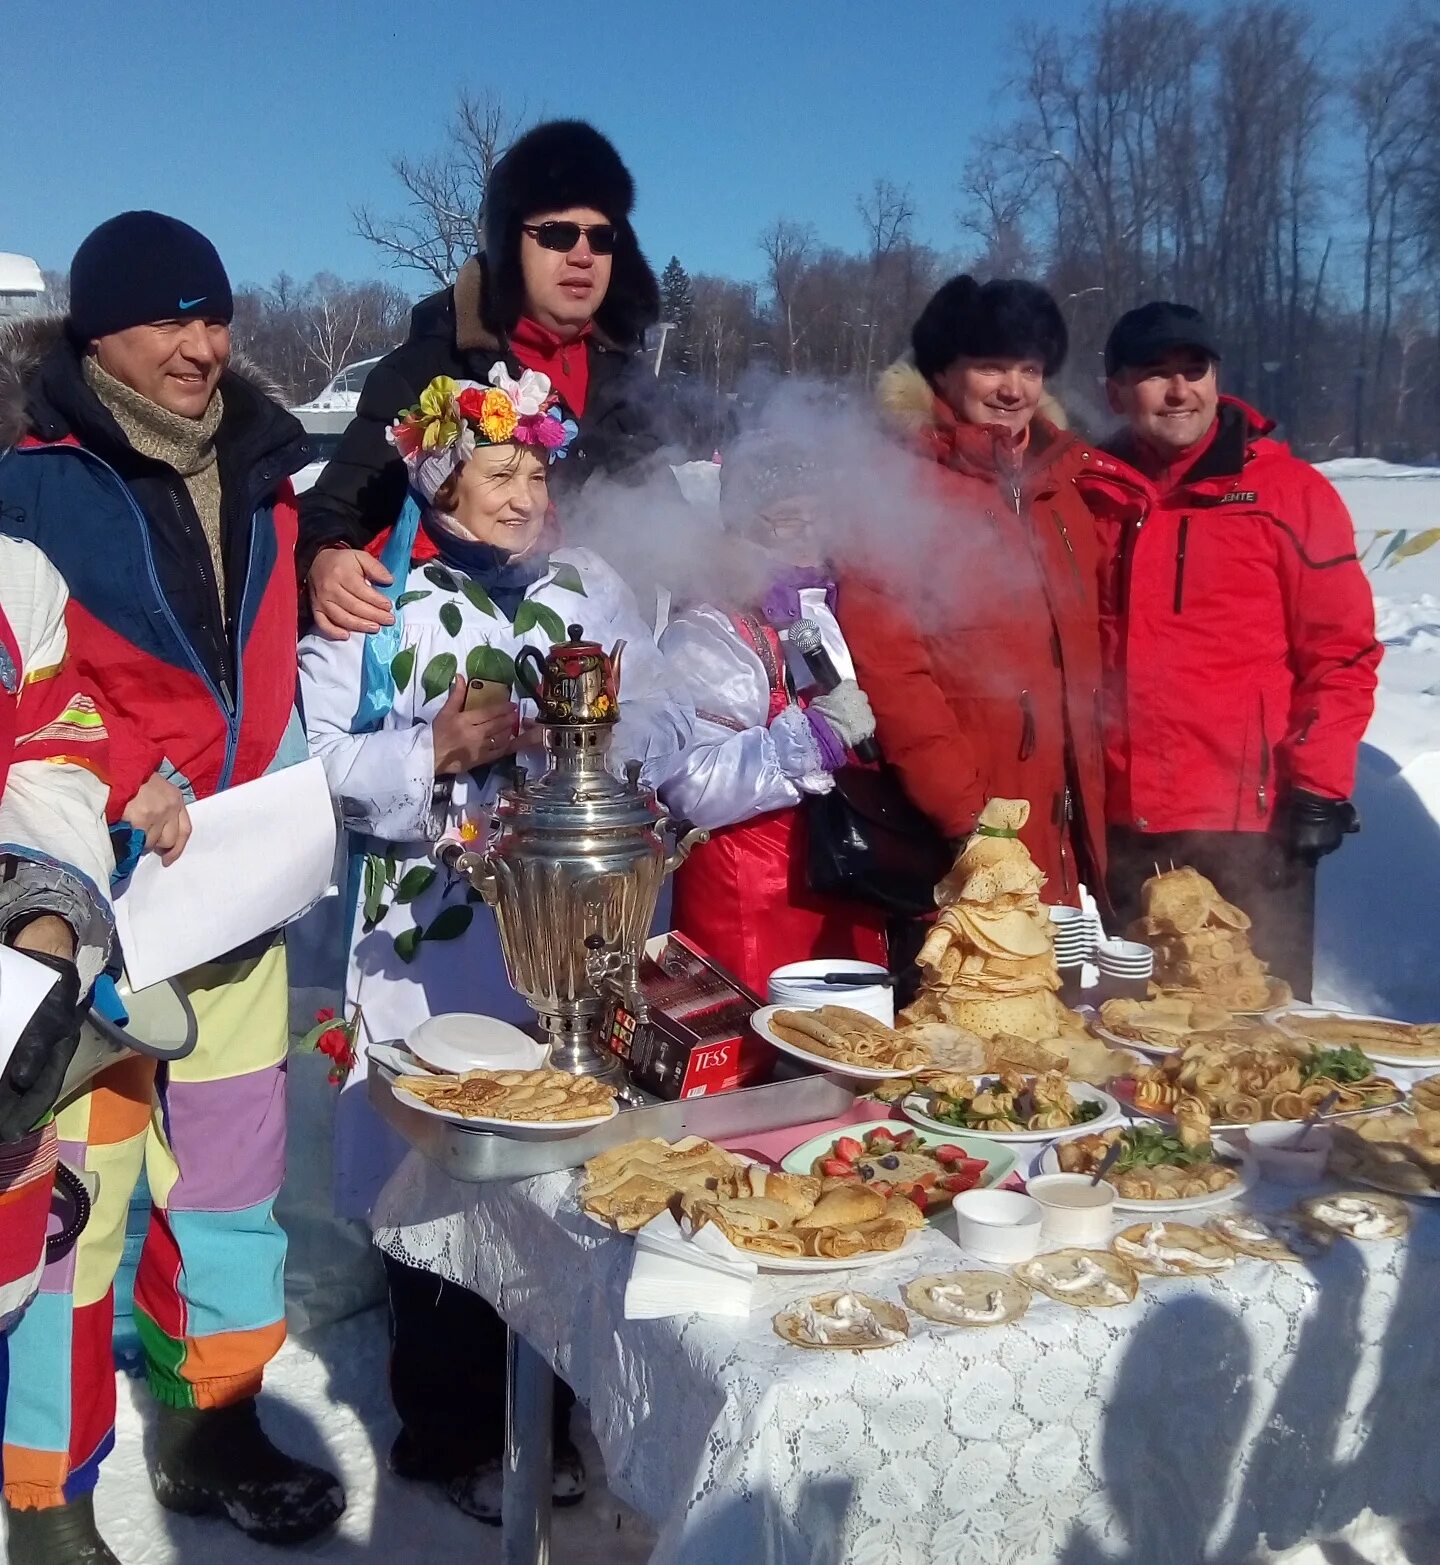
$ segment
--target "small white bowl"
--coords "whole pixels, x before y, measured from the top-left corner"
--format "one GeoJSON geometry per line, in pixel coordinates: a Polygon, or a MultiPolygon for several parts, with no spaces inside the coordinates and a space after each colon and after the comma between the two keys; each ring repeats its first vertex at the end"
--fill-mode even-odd
{"type": "Polygon", "coordinates": [[[819,958],[791,964],[776,969],[767,979],[767,999],[770,1004],[799,1009],[816,1009],[825,1005],[844,1006],[867,1014],[888,1025],[894,1024],[894,989],[887,984],[857,986],[827,985],[817,980],[827,973],[843,973],[888,976],[886,969],[876,964],[845,958],[819,958]]]}
{"type": "Polygon", "coordinates": [[[1108,1244],[1112,1234],[1115,1191],[1106,1181],[1093,1184],[1090,1175],[1061,1173],[1037,1176],[1028,1181],[1027,1192],[1042,1209],[1042,1238],[1061,1246],[1094,1246],[1108,1244]]]}
{"type": "Polygon", "coordinates": [[[1151,947],[1139,942],[1120,940],[1098,942],[1096,949],[1098,964],[1103,967],[1152,969],[1154,960],[1154,953],[1151,947]]]}
{"type": "Polygon", "coordinates": [[[1029,1259],[1037,1253],[1041,1242],[1042,1208],[1031,1197],[1017,1192],[998,1190],[969,1190],[956,1195],[952,1202],[959,1246],[975,1258],[993,1263],[1008,1264],[1029,1259]]]}
{"type": "Polygon", "coordinates": [[[1319,1183],[1325,1172],[1331,1141],[1330,1129],[1322,1124],[1309,1127],[1308,1136],[1304,1122],[1279,1121],[1254,1124],[1245,1131],[1245,1140],[1259,1165],[1263,1177],[1292,1187],[1319,1183]],[[1303,1134],[1305,1138],[1303,1146],[1297,1145],[1303,1134]]]}

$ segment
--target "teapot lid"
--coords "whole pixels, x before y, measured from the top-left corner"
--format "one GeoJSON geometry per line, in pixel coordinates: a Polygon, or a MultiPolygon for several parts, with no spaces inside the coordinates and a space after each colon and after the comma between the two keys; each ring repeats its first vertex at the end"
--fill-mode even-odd
{"type": "Polygon", "coordinates": [[[569,639],[564,642],[552,644],[551,653],[602,653],[604,649],[599,643],[584,639],[583,627],[578,623],[572,623],[565,627],[569,639]]]}

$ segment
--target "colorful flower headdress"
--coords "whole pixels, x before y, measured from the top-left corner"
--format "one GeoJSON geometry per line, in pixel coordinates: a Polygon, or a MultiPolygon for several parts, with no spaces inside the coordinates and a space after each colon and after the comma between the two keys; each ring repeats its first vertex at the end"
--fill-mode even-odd
{"type": "Polygon", "coordinates": [[[575,421],[566,418],[547,375],[527,369],[515,380],[500,362],[489,371],[489,386],[439,375],[422,391],[418,404],[402,413],[386,434],[406,464],[413,485],[428,501],[480,445],[516,444],[532,446],[545,453],[548,463],[565,457],[578,431],[575,421]]]}

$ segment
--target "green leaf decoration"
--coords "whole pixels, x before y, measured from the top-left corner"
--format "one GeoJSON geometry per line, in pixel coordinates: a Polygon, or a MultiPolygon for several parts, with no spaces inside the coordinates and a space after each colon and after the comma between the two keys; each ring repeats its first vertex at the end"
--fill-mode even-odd
{"type": "Polygon", "coordinates": [[[390,910],[390,904],[382,902],[377,908],[373,919],[366,918],[362,923],[362,931],[367,934],[373,931],[383,920],[390,910]]]}
{"type": "Polygon", "coordinates": [[[442,566],[433,563],[424,567],[422,574],[436,587],[445,592],[452,593],[458,591],[460,585],[454,575],[442,566]]]}
{"type": "Polygon", "coordinates": [[[403,931],[395,937],[393,943],[397,956],[407,964],[413,962],[423,937],[420,928],[412,928],[403,931]]]}
{"type": "Polygon", "coordinates": [[[478,583],[469,580],[460,584],[459,589],[465,597],[476,609],[492,618],[500,618],[497,609],[490,597],[478,583]]]}
{"type": "Polygon", "coordinates": [[[1385,565],[1392,555],[1405,544],[1408,534],[1406,530],[1402,529],[1395,532],[1389,544],[1377,562],[1377,568],[1385,565]]]}
{"type": "Polygon", "coordinates": [[[425,700],[429,702],[449,689],[455,678],[458,667],[457,657],[452,653],[446,652],[434,656],[426,666],[422,678],[422,688],[425,700]]]}
{"type": "Polygon", "coordinates": [[[431,867],[421,865],[410,868],[400,880],[395,896],[396,903],[407,904],[413,902],[431,886],[437,877],[437,871],[431,867]]]}
{"type": "Polygon", "coordinates": [[[503,651],[487,644],[472,648],[466,657],[465,670],[467,680],[481,679],[504,684],[509,687],[514,687],[514,660],[503,651]]]}
{"type": "Polygon", "coordinates": [[[401,594],[396,601],[396,607],[402,609],[411,603],[425,599],[432,595],[429,589],[407,591],[401,594]]]}
{"type": "Polygon", "coordinates": [[[384,862],[378,855],[370,854],[365,857],[363,869],[363,915],[366,922],[372,925],[377,922],[380,916],[379,909],[384,889],[384,862]]]}
{"type": "Polygon", "coordinates": [[[526,600],[519,605],[513,624],[516,634],[523,634],[538,625],[553,643],[562,643],[567,640],[567,630],[564,622],[555,610],[532,600],[526,600]]]}
{"type": "Polygon", "coordinates": [[[462,624],[462,617],[461,612],[457,604],[453,602],[446,602],[439,610],[439,619],[442,626],[451,637],[458,635],[462,624]]]}
{"type": "Polygon", "coordinates": [[[588,596],[578,571],[574,565],[569,563],[562,563],[556,568],[551,584],[559,588],[584,596],[588,596]]]}
{"type": "Polygon", "coordinates": [[[469,905],[452,905],[442,910],[424,931],[423,938],[428,941],[443,941],[457,939],[467,931],[474,917],[474,907],[469,905]]]}
{"type": "Polygon", "coordinates": [[[416,651],[414,647],[405,647],[391,659],[390,669],[397,691],[403,691],[408,688],[416,658],[416,651]]]}

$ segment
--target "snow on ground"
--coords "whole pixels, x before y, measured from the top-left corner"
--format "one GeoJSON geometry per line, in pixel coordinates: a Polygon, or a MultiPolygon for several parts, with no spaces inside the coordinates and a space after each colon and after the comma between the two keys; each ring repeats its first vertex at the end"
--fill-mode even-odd
{"type": "Polygon", "coordinates": [[[1355,794],[1364,830],[1321,866],[1316,996],[1364,1010],[1415,1020],[1440,1018],[1440,967],[1435,954],[1435,907],[1440,885],[1440,545],[1396,562],[1380,560],[1402,530],[1409,544],[1440,523],[1440,470],[1396,467],[1368,460],[1345,459],[1322,466],[1350,507],[1376,597],[1377,634],[1385,647],[1377,709],[1361,753],[1355,794]]]}
{"type": "MultiPolygon", "coordinates": [[[[1386,647],[1377,712],[1362,754],[1356,795],[1366,827],[1321,869],[1319,992],[1327,999],[1410,1018],[1440,1018],[1440,965],[1435,948],[1437,892],[1440,888],[1440,547],[1383,567],[1374,564],[1390,539],[1376,537],[1384,529],[1405,529],[1410,537],[1440,524],[1440,471],[1345,460],[1325,465],[1352,509],[1376,593],[1378,633],[1386,647]]],[[[435,1491],[398,1481],[385,1471],[385,1456],[396,1427],[386,1392],[383,1312],[370,1308],[290,1340],[268,1374],[263,1405],[270,1430],[298,1454],[336,1466],[347,1487],[350,1507],[335,1534],[294,1554],[319,1561],[400,1561],[415,1565],[499,1560],[499,1534],[460,1515],[435,1491]]],[[[220,1523],[171,1516],[153,1503],[144,1467],[148,1399],[141,1385],[120,1378],[116,1451],[104,1466],[96,1503],[103,1531],[125,1565],[170,1565],[204,1559],[207,1565],[261,1565],[283,1557],[220,1523]]],[[[292,1169],[284,1216],[292,1234],[292,1315],[313,1323],[375,1295],[360,1236],[335,1232],[324,1213],[325,1140],[315,1121],[325,1113],[323,1077],[297,1060],[291,1086],[310,1133],[292,1140],[292,1169]]],[[[648,1556],[650,1535],[642,1521],[603,1490],[598,1452],[583,1434],[593,1480],[591,1497],[577,1510],[556,1513],[553,1557],[564,1565],[637,1565],[648,1556]]],[[[1396,1539],[1387,1525],[1362,1516],[1338,1541],[1271,1557],[1288,1565],[1408,1565],[1440,1559],[1440,1534],[1396,1539]]],[[[300,1027],[324,995],[313,990],[296,1002],[300,1027]]]]}

